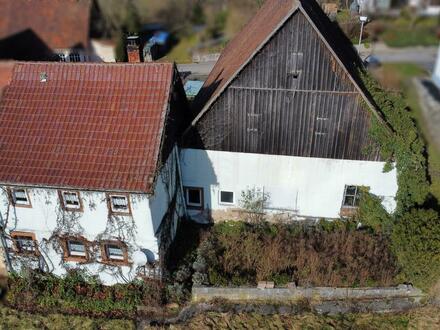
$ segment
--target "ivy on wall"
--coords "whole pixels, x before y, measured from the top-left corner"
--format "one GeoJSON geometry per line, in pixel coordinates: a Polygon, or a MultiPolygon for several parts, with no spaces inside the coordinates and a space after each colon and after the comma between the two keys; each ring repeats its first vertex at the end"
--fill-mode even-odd
{"type": "Polygon", "coordinates": [[[396,198],[397,202],[396,214],[401,214],[413,207],[422,205],[425,201],[429,192],[429,183],[427,179],[427,172],[424,143],[419,134],[416,126],[402,95],[388,92],[382,89],[376,81],[362,71],[361,75],[365,85],[377,106],[380,110],[383,117],[388,126],[375,117],[372,118],[370,130],[370,134],[374,141],[379,147],[381,152],[381,156],[388,161],[383,171],[388,171],[392,169],[394,162],[397,172],[398,190],[396,198]]]}

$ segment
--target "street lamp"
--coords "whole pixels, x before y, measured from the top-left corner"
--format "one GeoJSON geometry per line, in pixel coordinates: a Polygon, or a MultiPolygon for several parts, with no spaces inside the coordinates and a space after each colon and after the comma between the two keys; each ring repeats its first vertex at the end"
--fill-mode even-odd
{"type": "Polygon", "coordinates": [[[364,24],[368,21],[368,17],[366,16],[360,16],[359,18],[361,22],[361,27],[359,41],[359,46],[361,45],[363,32],[364,24]]]}

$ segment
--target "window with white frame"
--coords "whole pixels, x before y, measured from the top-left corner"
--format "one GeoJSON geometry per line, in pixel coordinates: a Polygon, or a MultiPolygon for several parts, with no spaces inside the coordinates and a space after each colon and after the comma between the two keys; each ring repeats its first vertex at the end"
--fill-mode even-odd
{"type": "Polygon", "coordinates": [[[220,204],[227,204],[231,205],[235,203],[234,194],[234,192],[230,191],[225,191],[221,190],[220,193],[220,204]]]}
{"type": "Polygon", "coordinates": [[[346,185],[345,188],[343,202],[343,207],[358,207],[361,194],[361,186],[350,185],[346,185]]]}
{"type": "Polygon", "coordinates": [[[127,261],[126,252],[123,247],[122,243],[114,242],[115,243],[110,242],[102,244],[104,245],[102,250],[104,254],[103,256],[103,260],[108,261],[127,261]]]}
{"type": "Polygon", "coordinates": [[[68,239],[67,242],[67,252],[69,257],[78,257],[85,258],[87,257],[86,248],[86,247],[83,241],[79,240],[72,239],[68,239]]]}
{"type": "Polygon", "coordinates": [[[29,206],[31,205],[29,197],[27,192],[26,189],[22,188],[11,188],[11,196],[13,204],[17,206],[29,206]]]}
{"type": "Polygon", "coordinates": [[[186,203],[188,207],[193,208],[202,209],[203,207],[203,188],[197,187],[185,187],[185,193],[186,203]]]}
{"type": "Polygon", "coordinates": [[[62,201],[65,209],[81,209],[81,205],[79,193],[77,192],[66,191],[62,191],[62,201]]]}
{"type": "Polygon", "coordinates": [[[111,195],[109,196],[110,202],[111,211],[115,213],[124,213],[129,214],[130,212],[129,202],[128,197],[127,195],[111,195]]]}

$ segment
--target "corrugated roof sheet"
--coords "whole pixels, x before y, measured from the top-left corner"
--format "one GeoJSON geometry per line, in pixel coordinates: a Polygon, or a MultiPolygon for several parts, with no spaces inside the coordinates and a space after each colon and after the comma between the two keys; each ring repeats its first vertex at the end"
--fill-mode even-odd
{"type": "Polygon", "coordinates": [[[70,48],[81,45],[85,48],[88,48],[89,36],[89,22],[90,16],[91,0],[0,0],[0,11],[1,15],[0,24],[0,39],[6,38],[29,29],[31,30],[52,49],[65,48],[70,48]]]}
{"type": "Polygon", "coordinates": [[[92,190],[129,191],[150,192],[157,168],[164,123],[174,71],[173,64],[162,63],[118,64],[18,63],[14,66],[11,84],[4,89],[0,105],[0,182],[12,184],[82,188],[92,190]],[[48,77],[46,82],[39,81],[42,76],[48,77]]]}

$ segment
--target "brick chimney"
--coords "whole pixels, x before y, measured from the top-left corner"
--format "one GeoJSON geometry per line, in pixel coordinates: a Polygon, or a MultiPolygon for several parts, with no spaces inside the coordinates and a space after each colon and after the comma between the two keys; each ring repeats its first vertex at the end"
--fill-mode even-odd
{"type": "Polygon", "coordinates": [[[127,43],[126,47],[128,60],[129,63],[140,63],[141,61],[140,51],[139,46],[139,37],[137,36],[131,36],[127,37],[127,43]]]}

